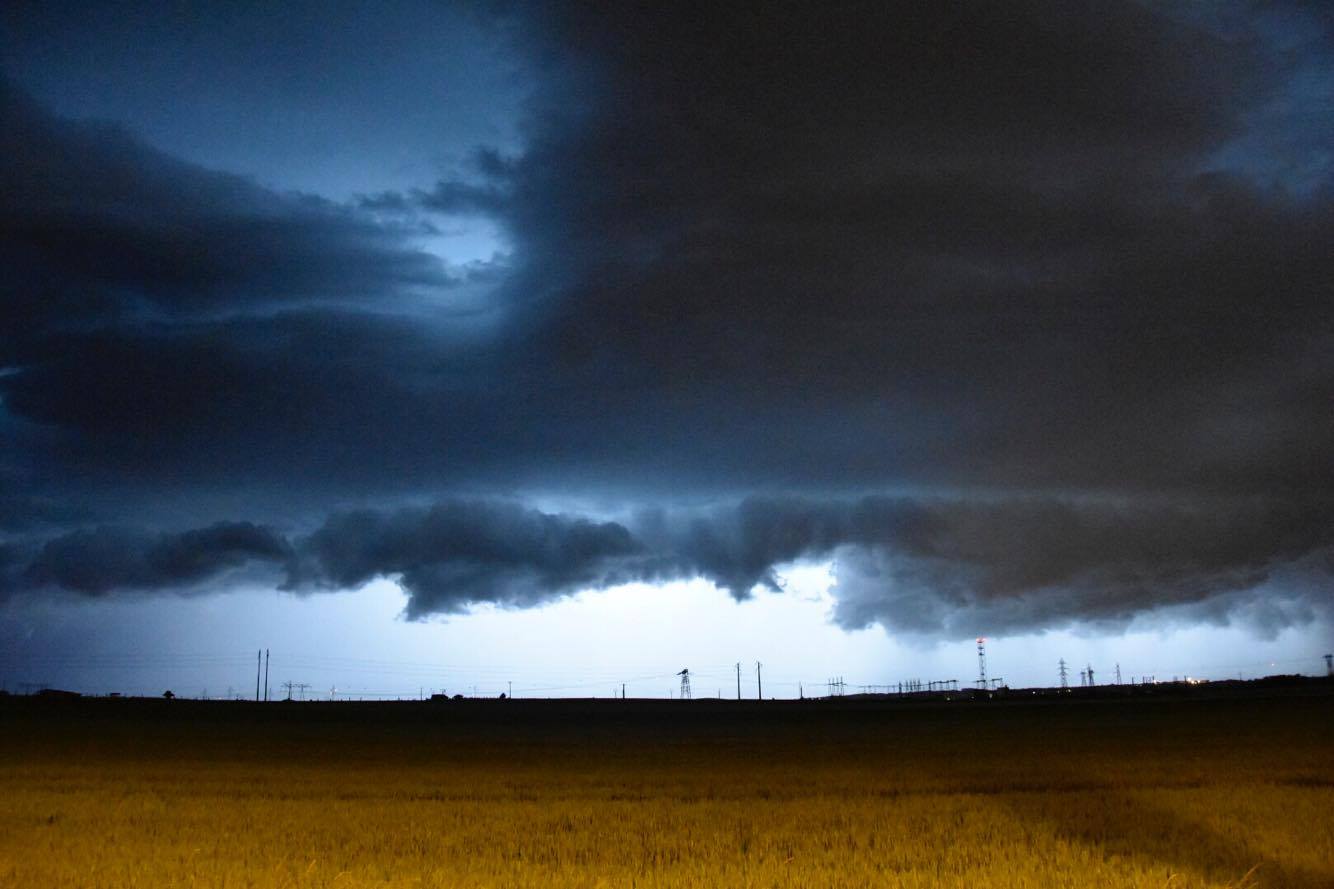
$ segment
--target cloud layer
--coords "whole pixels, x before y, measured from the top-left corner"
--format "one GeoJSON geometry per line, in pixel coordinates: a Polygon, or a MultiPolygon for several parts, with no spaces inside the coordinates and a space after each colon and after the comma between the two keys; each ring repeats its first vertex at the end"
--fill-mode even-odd
{"type": "Polygon", "coordinates": [[[528,110],[522,154],[481,146],[461,175],[344,204],[276,190],[167,156],[113,126],[59,119],[11,85],[1,86],[0,255],[9,270],[0,292],[0,484],[0,568],[8,591],[207,591],[246,573],[298,590],[355,587],[375,577],[400,577],[414,618],[488,602],[518,607],[621,582],[705,577],[743,599],[793,560],[835,559],[838,622],[948,635],[1104,621],[1204,603],[1247,614],[1279,594],[1322,608],[1329,596],[1303,577],[1328,578],[1334,493],[1334,315],[1328,304],[1334,207],[1325,131],[1308,122],[1329,111],[1331,25],[1318,8],[1292,5],[1280,22],[1238,7],[1216,17],[1166,13],[1140,4],[934,4],[918,7],[788,3],[760,14],[725,4],[525,7],[496,14],[513,52],[544,62],[528,110]],[[513,252],[480,274],[451,269],[420,246],[439,218],[482,215],[504,230],[513,252]],[[537,499],[598,507],[536,510],[537,499]]]}
{"type": "MultiPolygon", "coordinates": [[[[1316,578],[1329,571],[1334,554],[1334,516],[1297,505],[1278,507],[1264,502],[1145,505],[1029,499],[981,503],[963,500],[869,497],[851,501],[753,498],[735,504],[680,512],[644,511],[620,521],[547,513],[506,501],[442,501],[430,507],[336,513],[310,534],[291,538],[249,523],[220,524],[176,534],[151,535],[114,528],[69,532],[26,554],[8,551],[8,593],[55,591],[91,596],[171,590],[189,594],[250,569],[268,569],[269,580],[297,592],[354,589],[378,578],[394,579],[405,589],[408,618],[465,611],[478,603],[527,608],[584,590],[624,584],[705,578],[742,601],[759,590],[780,591],[783,568],[801,561],[834,561],[836,622],[851,629],[878,623],[897,631],[927,636],[966,637],[980,632],[1022,632],[1085,621],[1122,627],[1139,614],[1180,606],[1236,607],[1235,594],[1261,588],[1278,574],[1316,578]]],[[[1308,620],[1327,605],[1317,591],[1299,591],[1294,600],[1307,600],[1287,617],[1308,620]]]]}

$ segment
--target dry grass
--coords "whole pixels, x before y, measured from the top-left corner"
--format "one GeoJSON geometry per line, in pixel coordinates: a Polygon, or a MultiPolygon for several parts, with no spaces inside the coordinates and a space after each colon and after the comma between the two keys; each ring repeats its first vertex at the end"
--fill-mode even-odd
{"type": "Polygon", "coordinates": [[[1334,886],[1334,765],[1330,697],[1266,700],[877,708],[783,705],[721,708],[715,704],[546,706],[522,702],[332,709],[327,705],[82,704],[39,708],[19,702],[1,706],[0,884],[17,887],[694,886],[1225,887],[1334,886]]]}

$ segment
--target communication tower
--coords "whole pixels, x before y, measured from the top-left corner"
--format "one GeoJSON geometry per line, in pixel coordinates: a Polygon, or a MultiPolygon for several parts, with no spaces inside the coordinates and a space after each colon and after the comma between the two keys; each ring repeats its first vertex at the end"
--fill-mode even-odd
{"type": "Polygon", "coordinates": [[[986,664],[985,637],[977,637],[977,648],[979,664],[979,672],[978,687],[981,689],[987,689],[986,664]]]}

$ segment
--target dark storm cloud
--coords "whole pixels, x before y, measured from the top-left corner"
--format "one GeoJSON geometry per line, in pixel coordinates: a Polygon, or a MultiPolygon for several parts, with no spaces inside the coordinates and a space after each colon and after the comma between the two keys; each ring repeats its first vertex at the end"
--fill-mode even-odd
{"type": "Polygon", "coordinates": [[[1331,271],[1324,233],[1334,221],[1329,200],[1303,201],[1258,189],[1239,176],[1206,172],[1212,155],[1242,130],[1246,108],[1268,97],[1279,72],[1248,43],[1227,43],[1130,6],[935,4],[929,7],[785,6],[778,10],[619,7],[619,16],[559,8],[558,39],[600,49],[601,89],[579,117],[556,98],[544,135],[520,161],[511,222],[521,250],[539,258],[516,285],[548,297],[535,344],[562,373],[598,391],[609,414],[662,391],[654,411],[685,409],[663,426],[690,429],[719,449],[732,445],[749,465],[833,483],[891,478],[986,485],[1264,487],[1332,480],[1313,443],[1334,444],[1329,418],[1331,317],[1321,296],[1331,271]],[[796,470],[802,449],[819,455],[796,470]]]}
{"type": "MultiPolygon", "coordinates": [[[[984,632],[1003,634],[1082,622],[1122,628],[1136,616],[1164,609],[1207,609],[1209,603],[1228,602],[1224,612],[1244,601],[1228,594],[1258,589],[1282,573],[1295,577],[1320,575],[1334,546],[1334,518],[1326,504],[1258,502],[1142,503],[1037,500],[1012,502],[939,504],[929,509],[929,527],[914,539],[846,546],[835,550],[835,621],[854,629],[876,622],[905,632],[961,638],[984,632]]],[[[1308,586],[1293,590],[1292,599],[1302,604],[1289,615],[1310,620],[1312,607],[1329,608],[1328,595],[1308,586]]],[[[1257,613],[1245,616],[1246,623],[1263,624],[1268,615],[1257,613]]]]}
{"type": "Polygon", "coordinates": [[[153,534],[122,528],[97,528],[70,532],[45,542],[21,571],[11,575],[10,584],[28,589],[54,588],[94,597],[114,591],[150,592],[158,590],[181,591],[218,578],[251,562],[283,566],[292,556],[287,542],[272,530],[247,522],[230,522],[178,533],[153,534]]]}
{"type": "Polygon", "coordinates": [[[979,502],[975,500],[870,497],[853,500],[751,498],[735,504],[693,510],[643,512],[620,521],[538,511],[512,502],[458,500],[389,511],[362,510],[331,515],[316,531],[291,541],[251,523],[223,524],[184,533],[151,535],[114,529],[75,532],[45,543],[25,565],[15,550],[5,554],[11,590],[59,589],[84,595],[190,587],[252,563],[286,571],[285,588],[297,591],[354,589],[378,578],[396,579],[407,594],[406,616],[416,619],[486,603],[525,608],[578,592],[626,583],[706,579],[742,601],[759,589],[781,590],[783,568],[800,561],[833,559],[835,566],[835,621],[850,629],[877,622],[897,632],[963,638],[980,632],[1007,633],[1086,622],[1123,627],[1140,613],[1183,607],[1198,615],[1235,613],[1266,629],[1328,609],[1327,597],[1309,581],[1327,571],[1334,551],[1334,513],[1302,503],[1202,502],[1192,505],[1028,498],[979,502]],[[1303,580],[1269,608],[1237,593],[1254,590],[1280,575],[1303,580]]]}
{"type": "MultiPolygon", "coordinates": [[[[108,129],[60,121],[6,93],[5,256],[18,271],[5,294],[3,404],[14,417],[53,429],[60,445],[30,457],[52,477],[74,467],[89,488],[133,478],[151,498],[175,485],[238,490],[239,515],[296,482],[311,502],[292,587],[351,587],[377,576],[402,576],[413,617],[487,601],[520,606],[619,581],[705,577],[743,599],[791,560],[835,558],[839,622],[954,635],[1125,619],[1163,606],[1252,612],[1278,577],[1308,606],[1328,596],[1293,576],[1328,577],[1334,483],[1334,314],[1328,306],[1334,202],[1327,180],[1290,191],[1251,150],[1258,111],[1291,101],[1329,112],[1329,92],[1292,86],[1330,46],[1328,28],[1278,46],[1244,16],[1224,30],[1137,4],[830,4],[523,7],[514,14],[518,47],[548,64],[517,157],[481,149],[463,174],[421,189],[371,195],[352,208],[279,194],[174,161],[108,129]],[[508,277],[486,299],[488,327],[460,333],[449,301],[402,304],[404,296],[459,283],[378,219],[432,212],[491,215],[513,243],[508,277]],[[594,493],[621,503],[618,521],[448,500],[434,510],[338,512],[332,504],[369,503],[416,487],[421,497],[463,486],[482,493],[594,493]],[[914,492],[900,499],[859,496],[884,489],[914,492]]],[[[1297,167],[1326,150],[1306,127],[1282,143],[1297,167]]]]}
{"type": "Polygon", "coordinates": [[[463,610],[469,605],[486,602],[518,607],[530,606],[583,589],[603,587],[622,581],[618,566],[642,549],[623,525],[526,509],[516,504],[456,501],[438,504],[429,509],[405,509],[387,513],[366,510],[334,516],[301,544],[303,573],[292,579],[293,586],[310,583],[334,589],[355,588],[377,577],[398,577],[409,597],[407,614],[412,617],[463,610]]]}
{"type": "Polygon", "coordinates": [[[409,288],[439,288],[453,283],[437,259],[407,247],[395,233],[317,197],[276,194],[238,176],[201,169],[163,155],[109,124],[71,123],[46,114],[12,86],[0,80],[0,111],[6,122],[0,144],[7,160],[0,169],[0,222],[7,268],[3,319],[8,347],[18,333],[37,335],[53,328],[213,313],[228,314],[304,302],[375,302],[409,288]]]}
{"type": "MultiPolygon", "coordinates": [[[[780,569],[796,561],[833,559],[836,580],[834,620],[850,629],[878,622],[893,630],[935,636],[964,637],[982,632],[1018,632],[1084,621],[1123,626],[1137,614],[1178,606],[1198,606],[1262,586],[1280,572],[1311,577],[1327,571],[1334,548],[1334,513],[1327,503],[1252,500],[1179,502],[1021,496],[1000,498],[863,498],[852,501],[756,498],[697,514],[645,516],[633,527],[663,553],[659,565],[679,578],[703,577],[743,599],[756,588],[780,589],[780,569]]],[[[1303,606],[1292,613],[1308,614],[1312,606],[1327,607],[1328,595],[1308,584],[1292,594],[1303,606]]]]}
{"type": "Polygon", "coordinates": [[[58,499],[18,495],[0,495],[0,532],[17,533],[24,532],[37,528],[58,528],[88,519],[87,514],[75,506],[58,499]]]}
{"type": "MultiPolygon", "coordinates": [[[[410,246],[409,231],[379,224],[363,213],[306,195],[274,193],[240,177],[199,168],[163,155],[110,125],[69,122],[49,115],[11,86],[0,81],[5,162],[0,168],[0,251],[9,272],[0,284],[0,396],[9,415],[46,431],[21,466],[37,476],[78,474],[90,487],[132,479],[150,496],[161,474],[208,487],[243,476],[265,484],[277,477],[327,476],[332,469],[352,475],[370,464],[395,473],[421,464],[427,436],[435,449],[452,439],[442,418],[464,422],[482,400],[488,360],[468,366],[464,344],[419,319],[424,304],[438,320],[454,315],[453,294],[496,273],[481,267],[448,272],[439,260],[410,246]],[[445,407],[422,406],[422,392],[436,386],[460,394],[445,407]],[[396,424],[404,433],[386,448],[380,425],[396,424]],[[414,448],[418,459],[395,456],[414,448]]],[[[461,455],[475,446],[465,441],[452,450],[461,455]]]]}

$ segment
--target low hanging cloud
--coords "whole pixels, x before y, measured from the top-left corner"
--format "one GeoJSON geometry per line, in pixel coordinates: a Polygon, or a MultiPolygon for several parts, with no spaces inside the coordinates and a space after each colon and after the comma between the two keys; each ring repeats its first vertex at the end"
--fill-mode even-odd
{"type": "Polygon", "coordinates": [[[852,500],[753,498],[725,506],[640,513],[622,521],[539,511],[514,502],[459,500],[389,511],[362,510],[335,514],[310,534],[287,538],[250,523],[229,523],[177,534],[147,535],[105,529],[70,533],[41,545],[26,566],[10,567],[11,586],[94,596],[117,590],[151,592],[214,583],[248,565],[283,572],[282,588],[299,592],[354,589],[378,578],[395,578],[408,596],[405,613],[411,619],[461,612],[482,603],[518,608],[534,607],[574,593],[627,583],[706,579],[741,601],[761,590],[781,591],[783,568],[797,562],[834,561],[834,621],[850,630],[878,623],[891,631],[934,637],[1027,632],[1082,623],[1123,626],[1138,616],[1184,607],[1257,624],[1307,621],[1329,604],[1317,583],[1294,595],[1285,612],[1257,612],[1245,596],[1281,573],[1314,578],[1329,574],[1334,546],[1334,516],[1324,503],[1143,503],[1017,498],[980,502],[938,498],[868,497],[852,500]]]}
{"type": "MultiPolygon", "coordinates": [[[[70,532],[43,542],[22,566],[11,564],[8,586],[32,589],[53,588],[86,596],[101,596],[114,592],[150,593],[160,591],[187,592],[209,582],[215,582],[234,571],[260,563],[281,568],[292,559],[292,550],[285,538],[270,529],[248,522],[229,522],[177,533],[154,534],[125,528],[103,527],[70,532]]],[[[11,546],[11,560],[17,562],[17,547],[11,546]]]]}
{"type": "Polygon", "coordinates": [[[517,504],[458,501],[438,504],[428,509],[405,509],[389,512],[365,510],[332,516],[316,531],[299,542],[300,566],[289,580],[289,587],[354,588],[380,577],[397,577],[409,597],[406,612],[410,618],[461,611],[474,604],[493,603],[513,607],[533,606],[582,589],[606,587],[632,578],[621,575],[621,564],[642,552],[642,545],[620,524],[527,509],[517,504]]]}

